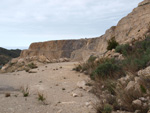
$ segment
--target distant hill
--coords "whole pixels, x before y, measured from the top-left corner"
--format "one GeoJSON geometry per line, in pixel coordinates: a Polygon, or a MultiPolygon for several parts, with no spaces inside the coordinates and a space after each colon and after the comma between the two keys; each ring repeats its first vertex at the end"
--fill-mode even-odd
{"type": "Polygon", "coordinates": [[[8,50],[4,48],[0,47],[0,65],[3,65],[7,63],[13,58],[19,57],[21,52],[22,51],[18,49],[14,50],[8,50]]]}

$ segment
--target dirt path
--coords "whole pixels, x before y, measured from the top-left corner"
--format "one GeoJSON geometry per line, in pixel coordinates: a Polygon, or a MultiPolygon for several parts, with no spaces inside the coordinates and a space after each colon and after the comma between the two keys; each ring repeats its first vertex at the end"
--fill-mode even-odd
{"type": "Polygon", "coordinates": [[[93,107],[92,108],[92,103],[94,103],[96,99],[94,95],[84,90],[77,87],[77,83],[80,81],[86,80],[90,79],[88,77],[82,74],[72,71],[72,67],[73,68],[75,63],[71,62],[67,62],[69,63],[61,63],[49,64],[38,67],[38,69],[33,69],[38,73],[28,73],[24,71],[11,73],[4,74],[0,74],[0,113],[95,113],[93,107]],[[29,90],[30,94],[28,97],[23,97],[23,93],[19,90],[21,86],[25,87],[29,86],[29,90]],[[45,103],[47,104],[45,105],[41,102],[38,101],[38,92],[43,94],[46,99],[45,103]],[[5,94],[10,92],[11,96],[6,98],[5,94]],[[76,96],[78,97],[72,97],[74,96],[72,95],[76,96]]]}

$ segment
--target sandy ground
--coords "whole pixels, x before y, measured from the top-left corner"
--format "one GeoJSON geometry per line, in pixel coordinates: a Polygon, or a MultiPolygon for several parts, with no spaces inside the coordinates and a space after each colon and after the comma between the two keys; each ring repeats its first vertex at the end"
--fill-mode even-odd
{"type": "Polygon", "coordinates": [[[36,73],[29,73],[24,71],[18,72],[8,73],[4,74],[0,74],[0,113],[95,113],[95,111],[92,106],[95,102],[96,98],[93,94],[86,91],[82,89],[77,87],[77,82],[84,80],[89,80],[89,78],[85,75],[72,71],[72,67],[73,68],[75,63],[73,62],[68,62],[66,63],[62,63],[48,64],[41,66],[40,66],[36,69],[32,70],[38,72],[36,73]],[[23,97],[23,95],[21,91],[20,92],[20,87],[29,87],[29,93],[30,93],[28,97],[23,97]],[[43,104],[43,102],[38,101],[38,93],[39,93],[43,94],[46,99],[45,102],[47,104],[43,104]],[[9,97],[5,97],[6,92],[11,94],[11,96],[9,97]],[[72,94],[73,93],[77,94],[77,97],[73,97],[72,94]]]}

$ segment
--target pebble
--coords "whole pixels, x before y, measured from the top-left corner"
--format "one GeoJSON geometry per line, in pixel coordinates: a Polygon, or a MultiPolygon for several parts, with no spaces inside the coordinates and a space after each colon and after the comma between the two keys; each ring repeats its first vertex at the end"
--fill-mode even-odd
{"type": "Polygon", "coordinates": [[[63,111],[61,110],[60,110],[56,113],[61,113],[63,111]]]}
{"type": "Polygon", "coordinates": [[[74,97],[78,97],[78,94],[74,93],[70,94],[74,97]]]}
{"type": "Polygon", "coordinates": [[[86,102],[85,104],[88,108],[91,104],[91,102],[86,102]]]}

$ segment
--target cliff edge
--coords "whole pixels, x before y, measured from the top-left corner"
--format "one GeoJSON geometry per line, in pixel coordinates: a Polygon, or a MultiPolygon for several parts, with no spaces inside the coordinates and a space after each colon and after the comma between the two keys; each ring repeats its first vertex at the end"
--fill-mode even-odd
{"type": "Polygon", "coordinates": [[[37,56],[41,56],[41,55],[45,57],[49,60],[55,59],[66,58],[71,58],[69,59],[78,61],[88,59],[86,58],[93,54],[101,54],[105,52],[107,47],[107,40],[112,39],[110,38],[115,37],[118,42],[121,43],[132,43],[132,42],[137,40],[141,40],[145,38],[145,35],[148,31],[150,27],[150,0],[144,0],[143,2],[139,3],[138,7],[134,9],[133,10],[132,12],[118,22],[117,26],[114,26],[107,30],[105,34],[99,37],[95,38],[88,39],[70,40],[65,40],[49,41],[45,42],[33,43],[31,44],[28,50],[23,50],[20,56],[22,58],[37,56]]]}

